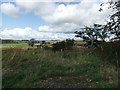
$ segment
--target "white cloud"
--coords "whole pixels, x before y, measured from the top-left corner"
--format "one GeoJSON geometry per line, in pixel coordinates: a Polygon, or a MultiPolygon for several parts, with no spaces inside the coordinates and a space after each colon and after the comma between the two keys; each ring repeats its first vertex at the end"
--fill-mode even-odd
{"type": "Polygon", "coordinates": [[[27,12],[29,12],[33,10],[37,9],[38,5],[39,7],[39,2],[38,1],[40,0],[33,0],[35,1],[31,0],[23,0],[25,1],[19,0],[15,0],[17,5],[22,8],[25,8],[27,12]]]}
{"type": "Polygon", "coordinates": [[[95,23],[95,22],[104,23],[103,19],[104,21],[105,19],[108,15],[110,13],[108,9],[107,11],[105,7],[103,12],[100,12],[98,11],[100,7],[98,6],[100,5],[92,2],[86,3],[82,3],[81,1],[81,4],[71,5],[63,6],[65,5],[59,5],[56,9],[56,10],[53,14],[53,15],[46,17],[47,16],[42,16],[45,21],[51,24],[67,23],[72,22],[78,24],[82,26],[83,25],[89,25],[95,23]]]}
{"type": "Polygon", "coordinates": [[[46,26],[39,26],[38,29],[39,31],[44,32],[72,32],[78,30],[79,30],[80,26],[76,24],[72,23],[65,23],[63,24],[56,25],[52,26],[54,25],[46,26]]]}
{"type": "Polygon", "coordinates": [[[14,1],[25,2],[76,2],[81,0],[16,0],[14,1]]]}
{"type": "MultiPolygon", "coordinates": [[[[79,2],[84,0],[15,0],[15,1],[19,1],[19,2],[79,2]]],[[[111,0],[86,0],[87,2],[94,2],[94,1],[98,1],[98,2],[107,2],[111,0]]],[[[114,0],[115,1],[115,0],[114,0]]],[[[117,1],[117,0],[116,1],[117,1]]]]}
{"type": "Polygon", "coordinates": [[[47,32],[45,31],[49,32],[52,32],[54,30],[48,26],[40,26],[39,25],[38,30],[42,32],[47,32]]]}
{"type": "MultiPolygon", "coordinates": [[[[10,8],[7,9],[7,5],[4,5],[5,9],[5,11],[4,13],[9,16],[16,16],[19,10],[19,8],[27,13],[31,12],[43,19],[48,25],[49,26],[40,26],[38,27],[38,31],[34,30],[33,30],[30,28],[20,29],[22,28],[17,28],[4,30],[0,32],[0,35],[2,35],[2,38],[13,38],[14,36],[14,40],[16,38],[24,38],[31,39],[29,38],[44,39],[64,39],[68,37],[74,37],[74,34],[55,33],[53,32],[72,32],[80,30],[79,28],[83,27],[85,25],[89,26],[95,23],[103,24],[107,23],[105,21],[111,12],[111,9],[107,9],[109,5],[107,4],[103,7],[103,11],[101,12],[99,12],[101,2],[105,2],[108,0],[101,0],[103,1],[95,0],[74,0],[76,1],[80,1],[80,3],[76,4],[70,4],[66,5],[62,4],[56,4],[52,1],[64,1],[62,0],[51,0],[44,2],[46,1],[40,0],[15,0],[16,2],[16,6],[12,4],[8,5],[9,6],[11,6],[11,10],[10,8]],[[7,11],[9,12],[6,12],[7,11]]],[[[75,1],[73,0],[65,0],[65,2],[71,1],[75,1]]],[[[1,5],[6,4],[8,3],[4,3],[1,5]]],[[[4,9],[3,10],[4,12],[4,9]]]]}
{"type": "Polygon", "coordinates": [[[13,17],[17,17],[17,15],[19,12],[19,8],[14,5],[15,4],[8,3],[4,3],[2,4],[1,5],[1,12],[6,15],[9,16],[13,17]]]}
{"type": "Polygon", "coordinates": [[[25,28],[20,28],[6,29],[2,31],[0,31],[1,40],[2,39],[29,39],[34,38],[38,40],[63,40],[69,38],[76,38],[74,36],[76,35],[72,33],[64,34],[66,33],[58,33],[46,32],[42,32],[31,29],[33,28],[27,27],[25,28]]]}
{"type": "MultiPolygon", "coordinates": [[[[108,4],[107,4],[103,7],[103,11],[101,12],[97,11],[100,9],[100,2],[99,0],[75,0],[81,2],[78,4],[70,4],[66,6],[63,4],[57,4],[57,5],[52,1],[64,1],[62,0],[49,0],[52,2],[46,2],[39,0],[28,0],[20,2],[22,1],[20,0],[16,0],[16,4],[20,7],[24,8],[27,12],[32,12],[36,15],[43,19],[45,22],[49,24],[49,30],[48,28],[39,30],[42,31],[46,31],[51,32],[49,31],[56,32],[73,32],[77,30],[79,25],[79,27],[81,27],[85,25],[89,26],[95,23],[103,24],[107,23],[105,21],[111,12],[110,8],[109,10],[108,8],[108,4]]],[[[107,2],[107,0],[102,0],[101,2],[107,2]]],[[[73,0],[66,0],[69,1],[75,1],[73,0]]]]}

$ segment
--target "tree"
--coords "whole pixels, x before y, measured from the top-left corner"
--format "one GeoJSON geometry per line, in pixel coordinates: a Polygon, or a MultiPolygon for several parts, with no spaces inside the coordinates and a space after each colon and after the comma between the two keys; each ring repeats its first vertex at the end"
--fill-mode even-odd
{"type": "Polygon", "coordinates": [[[91,46],[95,45],[96,46],[99,38],[100,40],[101,38],[101,41],[105,42],[105,40],[108,36],[108,34],[105,30],[106,25],[105,27],[105,25],[95,24],[94,23],[93,27],[90,27],[86,26],[83,28],[81,28],[81,31],[77,31],[74,33],[78,34],[74,37],[79,37],[83,39],[83,41],[84,41],[88,44],[86,45],[91,45],[91,46]]]}
{"type": "Polygon", "coordinates": [[[28,42],[28,45],[33,47],[35,42],[35,39],[33,38],[29,40],[31,41],[28,42]]]}
{"type": "Polygon", "coordinates": [[[114,6],[111,7],[115,10],[113,11],[117,11],[112,15],[111,14],[110,21],[110,23],[109,21],[107,25],[109,26],[109,30],[111,30],[111,34],[117,35],[115,36],[120,39],[120,1],[117,1],[110,4],[114,6]]]}
{"type": "Polygon", "coordinates": [[[29,40],[31,41],[35,41],[35,39],[33,38],[31,39],[29,40]]]}
{"type": "MultiPolygon", "coordinates": [[[[110,4],[109,8],[112,8],[114,12],[115,13],[110,16],[110,21],[108,21],[106,25],[107,29],[105,30],[110,31],[110,33],[116,36],[115,38],[119,38],[120,40],[120,0],[112,0],[108,2],[107,3],[110,4]]],[[[105,5],[106,3],[102,3],[101,6],[105,5]]],[[[99,11],[102,11],[102,9],[103,11],[102,6],[99,11]]]]}
{"type": "Polygon", "coordinates": [[[45,41],[42,41],[42,44],[45,44],[45,41]]]}

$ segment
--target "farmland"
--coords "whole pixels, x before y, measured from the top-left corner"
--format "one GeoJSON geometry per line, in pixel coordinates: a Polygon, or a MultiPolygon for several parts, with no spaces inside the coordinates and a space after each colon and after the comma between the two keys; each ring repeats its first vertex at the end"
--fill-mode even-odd
{"type": "MultiPolygon", "coordinates": [[[[91,48],[80,48],[67,51],[68,50],[61,52],[54,52],[51,50],[47,50],[43,48],[19,49],[17,48],[9,48],[2,51],[2,60],[3,66],[2,64],[3,78],[3,88],[52,88],[117,88],[118,86],[118,67],[115,65],[107,61],[106,57],[101,56],[105,51],[100,54],[99,50],[91,48]]],[[[108,60],[111,53],[107,50],[108,52],[107,54],[108,60]]],[[[117,60],[118,56],[113,58],[117,60]]],[[[111,52],[116,52],[116,51],[114,47],[114,51],[111,52]]],[[[24,46],[26,45],[24,44],[19,44],[24,46]]]]}
{"type": "Polygon", "coordinates": [[[14,44],[13,43],[9,44],[0,44],[0,46],[25,46],[29,44],[25,43],[18,43],[14,44]]]}

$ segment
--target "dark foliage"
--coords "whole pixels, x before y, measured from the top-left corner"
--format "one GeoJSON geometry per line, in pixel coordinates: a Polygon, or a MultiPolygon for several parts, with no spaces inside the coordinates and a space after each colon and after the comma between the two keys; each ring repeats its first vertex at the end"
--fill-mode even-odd
{"type": "Polygon", "coordinates": [[[74,44],[74,40],[72,39],[73,40],[69,39],[66,39],[66,41],[56,42],[58,43],[53,44],[53,49],[52,47],[53,51],[62,51],[66,49],[72,49],[72,47],[74,44]]]}
{"type": "MultiPolygon", "coordinates": [[[[115,38],[120,38],[120,1],[118,0],[113,0],[115,1],[112,0],[108,2],[107,3],[107,4],[111,4],[110,5],[109,8],[112,8],[114,12],[115,13],[110,16],[110,21],[108,21],[106,25],[107,29],[105,30],[112,32],[110,33],[116,36],[115,38]]],[[[104,10],[101,7],[99,11],[100,11],[104,10]]],[[[105,3],[102,3],[101,6],[103,6],[105,3]]]]}
{"type": "Polygon", "coordinates": [[[89,27],[85,26],[84,28],[81,28],[81,31],[76,31],[75,33],[77,34],[76,37],[79,37],[83,39],[83,41],[87,42],[87,45],[96,46],[97,46],[98,41],[99,43],[98,39],[101,39],[101,41],[105,42],[105,38],[109,37],[108,36],[108,34],[105,30],[106,26],[104,25],[94,24],[93,27],[89,27]]]}
{"type": "Polygon", "coordinates": [[[38,42],[34,40],[36,39],[33,38],[31,39],[30,40],[28,43],[29,46],[33,47],[35,42],[38,42]]]}
{"type": "Polygon", "coordinates": [[[65,46],[66,49],[72,49],[72,46],[74,46],[74,39],[66,39],[65,46]]]}
{"type": "Polygon", "coordinates": [[[66,49],[65,48],[65,41],[61,41],[63,42],[58,42],[54,44],[53,45],[53,49],[52,47],[53,51],[58,51],[66,49]]]}
{"type": "Polygon", "coordinates": [[[42,44],[45,44],[46,42],[47,41],[42,41],[42,44]]]}

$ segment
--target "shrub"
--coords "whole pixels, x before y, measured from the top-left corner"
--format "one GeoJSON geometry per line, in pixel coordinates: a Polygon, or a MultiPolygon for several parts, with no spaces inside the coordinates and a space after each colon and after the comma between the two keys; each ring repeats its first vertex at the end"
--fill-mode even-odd
{"type": "Polygon", "coordinates": [[[54,44],[53,45],[53,49],[52,47],[53,51],[64,51],[66,49],[72,49],[72,46],[74,46],[74,39],[67,39],[64,41],[58,42],[54,44]]]}
{"type": "Polygon", "coordinates": [[[53,43],[53,47],[52,50],[55,51],[60,51],[65,49],[65,41],[61,41],[63,42],[58,42],[54,44],[53,43]]]}
{"type": "Polygon", "coordinates": [[[32,38],[32,40],[31,38],[29,42],[28,40],[28,45],[33,47],[35,42],[36,42],[35,39],[32,38]]]}

